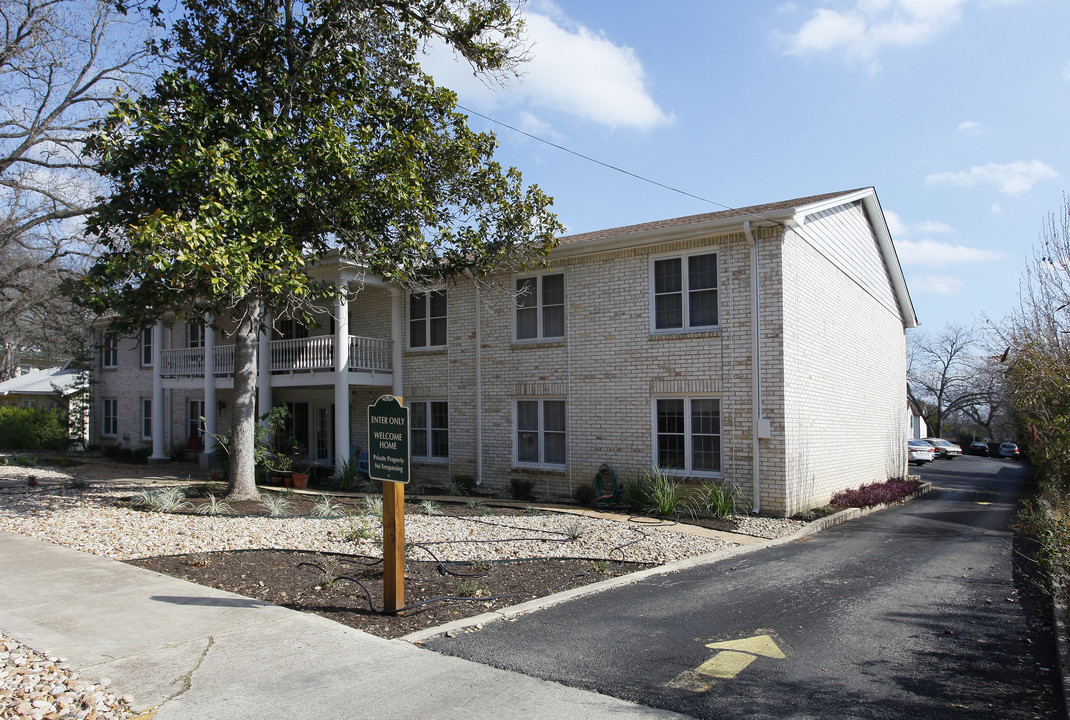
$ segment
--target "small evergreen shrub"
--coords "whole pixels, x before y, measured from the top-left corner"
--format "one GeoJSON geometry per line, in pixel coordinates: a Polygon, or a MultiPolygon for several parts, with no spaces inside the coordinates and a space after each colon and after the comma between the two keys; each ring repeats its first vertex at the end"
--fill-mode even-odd
{"type": "Polygon", "coordinates": [[[512,499],[519,500],[526,500],[531,499],[535,484],[533,480],[518,478],[514,478],[510,480],[511,487],[512,499]]]}
{"type": "Polygon", "coordinates": [[[577,503],[585,507],[589,506],[597,500],[597,493],[592,485],[588,484],[583,484],[576,487],[574,491],[574,498],[577,503]]]}
{"type": "Polygon", "coordinates": [[[56,409],[48,410],[2,406],[0,410],[0,449],[35,451],[55,451],[66,450],[70,445],[68,415],[64,412],[56,409]]]}

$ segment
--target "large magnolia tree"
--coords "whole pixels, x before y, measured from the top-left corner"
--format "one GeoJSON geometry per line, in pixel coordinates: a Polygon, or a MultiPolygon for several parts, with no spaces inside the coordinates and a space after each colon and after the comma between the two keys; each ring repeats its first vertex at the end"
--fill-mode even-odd
{"type": "Polygon", "coordinates": [[[229,498],[254,497],[255,351],[266,308],[291,307],[348,290],[316,283],[305,271],[315,258],[334,248],[364,264],[370,272],[401,284],[424,284],[462,273],[477,277],[541,262],[560,230],[549,198],[535,186],[525,187],[518,171],[493,162],[494,136],[470,131],[451,91],[436,86],[416,62],[421,45],[433,37],[444,39],[483,73],[509,72],[518,56],[521,21],[509,0],[311,0],[305,3],[240,0],[187,0],[184,16],[174,24],[170,43],[162,43],[173,64],[147,95],[122,101],[88,146],[114,190],[91,219],[90,228],[108,249],[77,291],[92,298],[94,309],[114,311],[121,329],[136,330],[169,313],[234,319],[235,369],[229,498]]]}

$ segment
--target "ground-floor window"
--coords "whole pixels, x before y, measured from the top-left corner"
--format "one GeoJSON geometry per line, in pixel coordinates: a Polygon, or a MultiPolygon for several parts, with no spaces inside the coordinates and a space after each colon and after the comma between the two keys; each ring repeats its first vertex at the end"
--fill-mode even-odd
{"type": "Polygon", "coordinates": [[[143,440],[152,440],[152,400],[144,398],[141,401],[141,434],[143,440]]]}
{"type": "Polygon", "coordinates": [[[656,443],[656,464],[661,468],[698,473],[716,473],[721,471],[721,439],[720,400],[713,398],[662,398],[655,401],[654,419],[656,443]]]}
{"type": "Polygon", "coordinates": [[[118,435],[117,418],[118,420],[118,402],[116,398],[102,398],[102,419],[101,432],[103,436],[114,437],[118,435]]]}
{"type": "Polygon", "coordinates": [[[204,400],[189,400],[188,425],[188,439],[196,438],[199,440],[203,439],[204,428],[205,406],[204,400]]]}
{"type": "Polygon", "coordinates": [[[547,400],[516,400],[515,415],[516,461],[518,465],[566,466],[566,404],[564,400],[547,400]]]}
{"type": "Polygon", "coordinates": [[[433,459],[447,459],[449,455],[449,436],[448,405],[447,401],[409,401],[408,404],[410,412],[410,432],[411,454],[414,458],[433,459]]]}

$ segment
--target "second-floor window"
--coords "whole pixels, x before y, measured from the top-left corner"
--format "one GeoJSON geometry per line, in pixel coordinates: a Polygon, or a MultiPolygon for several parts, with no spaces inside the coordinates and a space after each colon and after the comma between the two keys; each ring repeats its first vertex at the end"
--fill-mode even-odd
{"type": "Polygon", "coordinates": [[[204,344],[205,330],[204,326],[199,323],[192,322],[187,325],[187,347],[192,348],[203,348],[204,344]]]}
{"type": "Polygon", "coordinates": [[[515,283],[517,309],[516,310],[516,340],[561,339],[565,334],[565,308],[564,275],[560,273],[552,274],[517,279],[515,283]]]}
{"type": "Polygon", "coordinates": [[[118,365],[118,337],[112,333],[107,333],[103,335],[102,345],[101,364],[103,368],[116,368],[118,365]]]}
{"type": "Polygon", "coordinates": [[[432,291],[423,293],[414,293],[410,295],[409,310],[409,348],[445,347],[447,343],[447,297],[445,291],[432,291]]]}
{"type": "Polygon", "coordinates": [[[151,367],[153,363],[153,328],[149,327],[144,329],[141,336],[141,367],[151,367]]]}
{"type": "Polygon", "coordinates": [[[655,259],[652,265],[652,326],[655,331],[682,331],[713,328],[719,325],[718,308],[717,258],[716,252],[678,257],[655,259]]]}

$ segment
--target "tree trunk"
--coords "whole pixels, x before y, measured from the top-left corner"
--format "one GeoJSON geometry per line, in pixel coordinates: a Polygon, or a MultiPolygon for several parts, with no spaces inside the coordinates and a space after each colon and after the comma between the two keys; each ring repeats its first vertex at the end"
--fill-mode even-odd
{"type": "Polygon", "coordinates": [[[237,311],[240,315],[240,321],[235,332],[233,406],[231,439],[230,446],[230,477],[226,499],[232,501],[255,499],[260,495],[255,483],[255,445],[257,381],[257,351],[259,331],[263,314],[263,304],[258,298],[250,297],[238,305],[237,311]]]}

